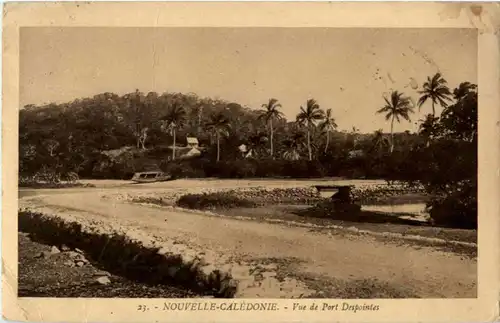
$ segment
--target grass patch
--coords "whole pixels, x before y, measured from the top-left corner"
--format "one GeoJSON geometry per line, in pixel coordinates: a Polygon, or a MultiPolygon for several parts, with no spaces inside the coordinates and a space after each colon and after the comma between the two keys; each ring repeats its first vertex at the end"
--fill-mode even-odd
{"type": "Polygon", "coordinates": [[[155,285],[172,285],[187,289],[199,294],[208,295],[224,298],[232,298],[237,291],[231,276],[216,270],[206,273],[200,267],[197,258],[190,262],[184,262],[181,255],[167,254],[159,254],[159,248],[147,248],[139,242],[131,240],[123,234],[103,234],[88,229],[84,231],[79,223],[66,221],[57,217],[22,210],[19,214],[19,230],[29,233],[31,238],[35,241],[58,246],[64,244],[73,249],[78,248],[86,252],[103,269],[119,276],[125,277],[133,281],[155,285]]]}
{"type": "Polygon", "coordinates": [[[239,207],[254,207],[258,205],[250,200],[239,197],[230,192],[213,192],[215,193],[192,194],[188,194],[184,195],[176,202],[177,206],[186,208],[203,210],[206,209],[225,209],[239,207]]]}

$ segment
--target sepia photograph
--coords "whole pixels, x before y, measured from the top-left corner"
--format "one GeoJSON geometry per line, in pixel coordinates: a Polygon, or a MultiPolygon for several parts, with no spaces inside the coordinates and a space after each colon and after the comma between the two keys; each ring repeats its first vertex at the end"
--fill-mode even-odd
{"type": "Polygon", "coordinates": [[[53,297],[218,297],[433,298],[476,297],[477,280],[477,31],[468,29],[453,29],[213,28],[60,28],[21,28],[20,49],[19,194],[22,211],[19,216],[19,296],[53,297]]]}
{"type": "MultiPolygon", "coordinates": [[[[381,309],[376,300],[415,299],[478,299],[478,223],[482,221],[478,211],[478,114],[480,33],[477,28],[293,26],[53,26],[23,26],[18,29],[18,105],[7,107],[15,112],[17,140],[11,154],[16,155],[17,197],[17,242],[6,248],[17,248],[16,292],[19,299],[187,299],[246,299],[246,303],[197,303],[197,310],[244,311],[304,311],[307,306],[295,301],[284,307],[271,300],[338,300],[334,302],[317,302],[317,311],[376,312],[381,309]],[[353,304],[342,300],[361,300],[353,304]]],[[[154,306],[137,301],[133,307],[136,312],[188,310],[194,304],[174,301],[154,306]]]]}

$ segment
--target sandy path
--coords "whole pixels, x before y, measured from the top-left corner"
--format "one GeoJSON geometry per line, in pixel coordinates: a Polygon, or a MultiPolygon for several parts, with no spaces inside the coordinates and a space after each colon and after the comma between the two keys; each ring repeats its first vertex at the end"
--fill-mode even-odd
{"type": "MultiPolygon", "coordinates": [[[[382,243],[367,237],[344,237],[311,232],[306,228],[222,218],[122,203],[112,200],[103,200],[100,195],[108,190],[91,189],[44,196],[38,198],[45,207],[73,209],[87,212],[97,219],[137,227],[154,235],[165,236],[182,242],[197,250],[210,250],[228,257],[243,258],[276,258],[281,259],[294,258],[296,263],[295,271],[299,274],[319,275],[336,279],[347,280],[375,278],[395,286],[402,286],[420,297],[476,297],[476,276],[477,264],[475,260],[425,247],[417,249],[413,247],[382,243]]],[[[166,190],[184,188],[191,189],[212,187],[216,188],[236,186],[258,185],[283,186],[281,181],[192,181],[186,181],[159,183],[156,188],[150,186],[127,188],[128,193],[150,189],[166,190]]],[[[241,291],[239,296],[250,297],[256,292],[249,289],[248,292],[241,291]]],[[[298,185],[287,181],[282,181],[287,185],[298,185]]],[[[268,291],[265,296],[272,297],[273,293],[268,291]]],[[[115,188],[114,192],[122,189],[115,188]]]]}

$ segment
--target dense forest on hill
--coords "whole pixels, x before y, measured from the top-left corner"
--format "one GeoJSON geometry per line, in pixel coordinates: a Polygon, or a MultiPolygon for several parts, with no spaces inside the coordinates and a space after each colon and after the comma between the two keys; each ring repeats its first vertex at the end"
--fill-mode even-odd
{"type": "MultiPolygon", "coordinates": [[[[138,91],[121,96],[111,93],[98,94],[91,98],[77,99],[68,103],[39,106],[29,105],[20,110],[19,134],[20,160],[20,176],[30,176],[42,172],[63,175],[69,172],[77,173],[81,177],[102,177],[125,178],[135,171],[140,171],[152,167],[164,168],[185,152],[186,137],[190,136],[198,138],[203,153],[201,159],[214,164],[229,163],[247,156],[253,159],[301,165],[310,169],[303,174],[299,171],[295,176],[320,176],[331,175],[382,177],[399,176],[395,167],[385,167],[394,161],[405,159],[412,152],[444,138],[437,133],[436,127],[456,127],[455,132],[469,132],[475,127],[477,111],[473,109],[463,112],[471,115],[452,117],[469,118],[464,120],[451,120],[450,111],[462,104],[459,96],[450,94],[449,101],[454,100],[455,104],[447,106],[448,100],[440,102],[441,98],[427,100],[434,104],[445,105],[442,118],[447,124],[440,124],[440,118],[430,114],[421,123],[419,133],[384,134],[380,129],[371,134],[361,134],[354,128],[350,132],[339,132],[331,109],[323,110],[315,100],[309,99],[306,106],[298,108],[297,120],[285,121],[278,99],[270,99],[264,102],[261,110],[253,110],[236,103],[217,99],[201,98],[194,94],[170,93],[159,94],[152,92],[145,94],[138,91]],[[241,151],[240,145],[246,145],[246,153],[241,151]]],[[[378,110],[374,107],[374,118],[385,117],[391,123],[409,121],[414,108],[402,93],[393,92],[391,97],[381,100],[382,109],[378,110]]],[[[455,91],[477,94],[474,84],[464,82],[455,91]]],[[[252,172],[244,172],[235,176],[250,176],[252,172]]],[[[288,175],[262,173],[257,176],[288,175]]],[[[184,176],[191,176],[185,170],[184,176]]]]}

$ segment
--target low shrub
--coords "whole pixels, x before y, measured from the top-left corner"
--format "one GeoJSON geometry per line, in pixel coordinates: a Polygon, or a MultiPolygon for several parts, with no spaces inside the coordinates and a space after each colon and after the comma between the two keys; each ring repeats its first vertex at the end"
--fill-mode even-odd
{"type": "Polygon", "coordinates": [[[421,165],[417,167],[415,173],[419,174],[418,180],[425,188],[431,198],[427,204],[428,211],[433,223],[437,226],[473,229],[477,228],[478,215],[477,210],[477,140],[469,141],[458,140],[451,138],[436,141],[418,151],[418,159],[421,165]]]}
{"type": "Polygon", "coordinates": [[[215,193],[188,194],[184,195],[176,202],[177,206],[186,208],[195,209],[208,209],[223,208],[246,207],[253,207],[257,205],[256,203],[246,199],[242,199],[230,192],[213,192],[215,193]]]}
{"type": "Polygon", "coordinates": [[[432,198],[427,204],[427,208],[433,224],[439,226],[469,229],[477,229],[478,222],[477,203],[477,182],[469,181],[464,181],[451,186],[444,191],[439,193],[435,193],[432,198]]]}

